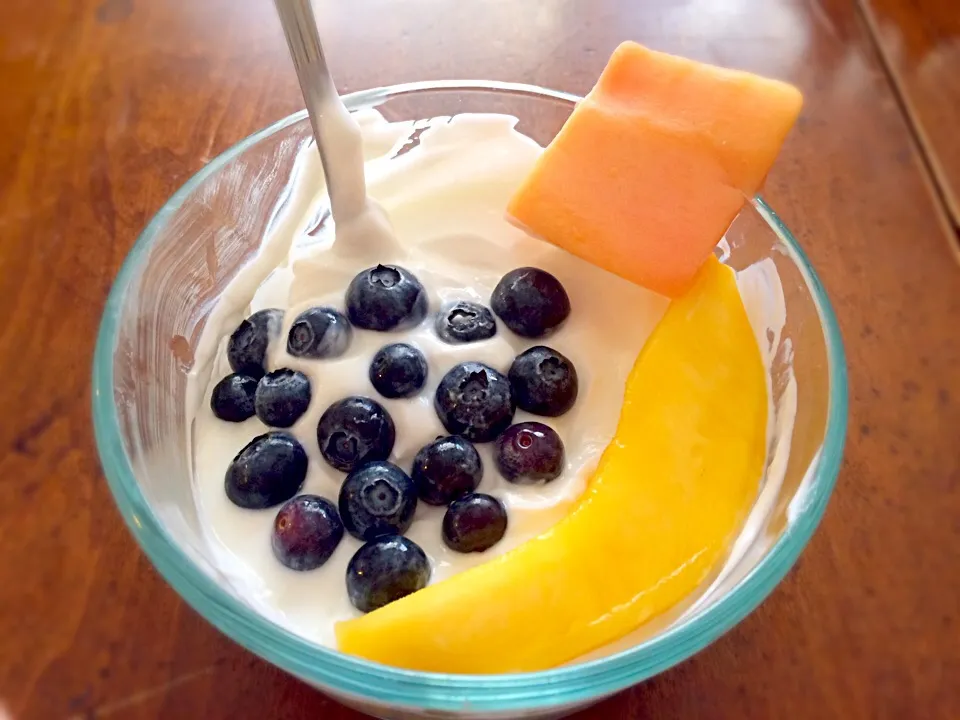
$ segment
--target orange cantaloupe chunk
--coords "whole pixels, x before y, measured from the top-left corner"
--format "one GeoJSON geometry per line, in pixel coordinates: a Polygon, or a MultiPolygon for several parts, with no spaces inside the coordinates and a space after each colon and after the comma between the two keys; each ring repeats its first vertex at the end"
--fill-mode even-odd
{"type": "Polygon", "coordinates": [[[735,70],[724,69],[648,49],[630,41],[617,48],[592,91],[580,102],[511,200],[507,214],[532,233],[596,265],[666,296],[677,298],[690,288],[696,273],[748,198],[759,190],[803,104],[800,92],[788,84],[735,70]]]}

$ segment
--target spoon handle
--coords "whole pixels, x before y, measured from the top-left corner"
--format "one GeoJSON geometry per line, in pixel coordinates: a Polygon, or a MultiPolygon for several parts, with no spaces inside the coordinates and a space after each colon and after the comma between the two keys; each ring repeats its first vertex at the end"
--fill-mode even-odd
{"type": "Polygon", "coordinates": [[[310,0],[274,0],[289,48],[311,123],[326,179],[334,216],[338,224],[357,216],[363,209],[366,200],[363,170],[362,141],[359,127],[351,118],[338,94],[325,59],[310,0]]]}
{"type": "MultiPolygon", "coordinates": [[[[308,110],[313,107],[321,107],[324,101],[329,101],[332,95],[336,95],[336,90],[325,59],[312,7],[310,0],[274,0],[294,64],[308,110]]],[[[318,128],[314,127],[315,135],[318,128]]]]}

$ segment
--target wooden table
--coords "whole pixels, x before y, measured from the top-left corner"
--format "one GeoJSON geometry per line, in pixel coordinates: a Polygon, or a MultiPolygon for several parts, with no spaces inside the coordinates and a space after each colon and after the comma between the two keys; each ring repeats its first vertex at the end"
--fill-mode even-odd
{"type": "MultiPolygon", "coordinates": [[[[611,0],[342,2],[319,0],[317,5],[337,80],[344,91],[411,79],[474,77],[524,81],[583,93],[617,42],[629,37],[666,50],[788,79],[807,94],[805,111],[768,183],[766,195],[803,242],[836,304],[850,362],[850,432],[843,470],[824,522],[794,571],[754,614],[706,651],[655,679],[581,714],[582,718],[959,718],[960,704],[960,279],[955,238],[899,101],[860,9],[852,0],[745,0],[741,2],[611,0]]],[[[353,718],[357,716],[235,646],[182,603],[156,574],[123,527],[101,474],[92,440],[89,393],[90,361],[99,314],[112,279],[135,236],[168,196],[204,163],[239,139],[302,105],[272,4],[265,0],[32,0],[8,0],[0,6],[0,318],[3,413],[0,417],[0,693],[18,718],[353,718]]],[[[950,153],[932,159],[959,174],[958,156],[950,153]]],[[[887,24],[912,13],[905,0],[887,24]]],[[[927,48],[922,44],[909,52],[920,63],[927,48]]],[[[955,53],[945,74],[960,75],[955,53]]]]}
{"type": "Polygon", "coordinates": [[[866,21],[876,40],[882,59],[925,156],[940,197],[950,213],[955,226],[960,227],[960,72],[960,9],[953,0],[860,0],[866,21]]]}

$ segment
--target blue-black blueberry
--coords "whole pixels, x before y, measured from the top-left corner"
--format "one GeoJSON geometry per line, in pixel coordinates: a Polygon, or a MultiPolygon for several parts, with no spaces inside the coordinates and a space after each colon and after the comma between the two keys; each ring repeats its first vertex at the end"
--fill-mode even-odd
{"type": "Polygon", "coordinates": [[[232,460],[225,474],[225,493],[234,504],[247,509],[263,509],[282,503],[296,495],[305,480],[308,464],[308,458],[302,445],[289,433],[278,431],[272,431],[256,437],[247,444],[232,460]]]}
{"type": "Polygon", "coordinates": [[[360,396],[351,396],[330,405],[320,418],[317,429],[318,446],[323,457],[331,466],[344,472],[350,472],[367,461],[386,460],[393,448],[396,432],[392,418],[383,406],[371,398],[360,396]]]}
{"type": "Polygon", "coordinates": [[[529,267],[521,267],[505,274],[492,293],[491,304],[493,311],[512,331],[521,336],[531,338],[543,338],[554,332],[569,316],[571,309],[569,298],[563,286],[555,276],[541,269],[529,267]]]}
{"type": "Polygon", "coordinates": [[[227,353],[228,361],[234,372],[260,378],[266,371],[266,359],[270,343],[279,336],[282,327],[284,315],[283,311],[278,309],[266,309],[255,312],[247,318],[241,321],[228,340],[227,353]]]}
{"type": "Polygon", "coordinates": [[[524,422],[508,427],[497,440],[494,454],[496,463],[501,475],[508,481],[519,484],[531,484],[548,482],[561,475],[564,465],[565,456],[563,443],[554,429],[542,423],[536,422],[524,422]]]}
{"type": "Polygon", "coordinates": [[[352,280],[347,289],[345,299],[347,314],[351,323],[357,327],[369,330],[382,331],[402,330],[419,324],[426,315],[428,307],[428,296],[422,284],[412,273],[402,267],[390,265],[379,265],[362,271],[352,280]]]}
{"type": "Polygon", "coordinates": [[[368,374],[370,382],[382,396],[392,399],[410,397],[418,393],[424,385],[428,371],[427,361],[422,352],[414,346],[404,343],[394,343],[383,347],[376,353],[371,363],[368,374]]]}
{"type": "Polygon", "coordinates": [[[287,351],[291,356],[317,359],[334,358],[342,355],[348,348],[352,335],[352,329],[347,317],[334,308],[326,307],[312,307],[302,312],[295,318],[288,334],[287,351]]]}
{"type": "Polygon", "coordinates": [[[259,381],[255,395],[255,408],[258,418],[265,424],[273,427],[286,428],[292,426],[309,407],[311,396],[310,380],[302,372],[286,368],[282,368],[266,374],[259,381]]]}
{"type": "Polygon", "coordinates": [[[483,467],[481,457],[472,443],[461,436],[452,435],[438,438],[419,450],[413,461],[411,477],[417,487],[419,497],[425,502],[432,505],[446,505],[472,492],[478,487],[483,475],[483,467]]]}
{"type": "Polygon", "coordinates": [[[222,420],[230,422],[241,422],[253,416],[255,412],[254,398],[258,383],[257,379],[250,376],[233,373],[226,376],[215,385],[211,395],[210,406],[215,416],[222,420]]]}
{"type": "Polygon", "coordinates": [[[364,464],[350,473],[341,486],[338,502],[339,512],[345,528],[352,535],[366,542],[384,535],[401,535],[407,531],[412,523],[417,504],[416,487],[411,479],[402,469],[386,461],[372,461],[364,464]]]}
{"type": "Polygon", "coordinates": [[[575,366],[567,357],[550,347],[539,345],[526,350],[515,358],[508,373],[516,404],[520,408],[536,415],[555,417],[566,413],[575,403],[578,393],[578,378],[575,366]]]}
{"type": "Polygon", "coordinates": [[[480,493],[472,493],[451,503],[444,516],[442,523],[442,536],[446,545],[456,551],[464,553],[485,551],[497,543],[505,534],[507,527],[507,512],[505,506],[495,497],[480,493]]]}
{"type": "Polygon", "coordinates": [[[434,406],[439,418],[449,433],[462,436],[474,442],[489,442],[496,438],[512,421],[515,407],[508,378],[498,371],[482,363],[469,361],[456,365],[441,379],[435,394],[434,406]]]}
{"type": "Polygon", "coordinates": [[[422,549],[413,541],[403,536],[386,536],[367,543],[358,550],[349,562],[346,573],[346,585],[350,601],[360,612],[371,612],[427,586],[431,573],[428,558],[422,549]]]}
{"type": "Polygon", "coordinates": [[[495,319],[492,312],[486,307],[477,303],[461,300],[444,306],[438,314],[435,321],[435,330],[439,338],[448,344],[460,344],[479,341],[493,337],[496,333],[497,328],[495,319]]]}
{"type": "Polygon", "coordinates": [[[275,519],[272,538],[272,547],[275,557],[288,568],[299,571],[306,571],[318,568],[327,562],[339,544],[344,534],[344,528],[336,508],[331,502],[320,496],[304,494],[288,500],[280,509],[275,519]]]}

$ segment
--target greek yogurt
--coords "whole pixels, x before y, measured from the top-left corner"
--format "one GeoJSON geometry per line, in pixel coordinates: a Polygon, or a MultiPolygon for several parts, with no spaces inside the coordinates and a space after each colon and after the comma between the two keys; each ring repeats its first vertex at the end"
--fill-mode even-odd
{"type": "MultiPolygon", "coordinates": [[[[319,417],[330,404],[352,394],[373,397],[387,409],[396,424],[396,442],[390,460],[409,473],[416,451],[445,432],[433,407],[433,394],[443,374],[457,363],[474,359],[506,372],[517,353],[542,342],[514,336],[501,322],[494,338],[455,346],[438,339],[431,317],[410,331],[384,333],[355,329],[349,349],[339,358],[319,360],[293,357],[286,352],[286,336],[293,319],[308,306],[327,305],[343,310],[345,289],[357,272],[379,263],[400,265],[414,273],[429,292],[431,314],[449,301],[470,300],[489,306],[490,294],[503,274],[522,265],[543,268],[562,281],[573,311],[559,330],[544,342],[573,360],[579,376],[579,398],[569,413],[545,420],[560,434],[566,449],[565,469],[559,478],[543,486],[514,486],[497,475],[490,443],[478,444],[485,471],[478,491],[498,497],[508,509],[509,523],[505,538],[484,553],[459,554],[444,546],[440,529],[444,508],[419,503],[408,537],[423,548],[431,562],[431,584],[490,559],[549,529],[570,510],[616,429],[626,378],[646,340],[668,305],[666,299],[530,236],[509,223],[503,213],[508,201],[543,149],[515,129],[516,118],[493,114],[465,114],[416,122],[390,123],[372,109],[353,115],[361,133],[369,221],[393,232],[365,233],[355,217],[337,229],[338,206],[332,208],[317,150],[311,143],[299,154],[288,193],[255,257],[229,284],[205,326],[188,386],[194,492],[213,558],[236,592],[267,617],[318,644],[334,647],[333,623],[359,615],[348,599],[344,580],[347,563],[362,543],[347,534],[327,563],[314,571],[296,572],[281,565],[272,554],[270,541],[276,510],[244,510],[230,503],[224,492],[224,473],[239,449],[268,429],[255,416],[239,424],[219,421],[208,406],[213,385],[231,371],[226,359],[226,340],[241,319],[263,308],[283,308],[286,316],[279,340],[270,344],[268,368],[289,367],[309,377],[313,393],[308,410],[289,430],[308,452],[309,470],[301,492],[321,495],[335,503],[344,475],[323,461],[315,435],[319,417]],[[425,388],[414,398],[390,400],[377,395],[368,378],[370,360],[383,345],[403,341],[423,351],[429,367],[425,388]]],[[[760,337],[783,320],[757,310],[750,314],[760,337]]],[[[758,307],[772,307],[753,281],[750,296],[758,307]]],[[[518,410],[513,422],[539,419],[518,410]]]]}

